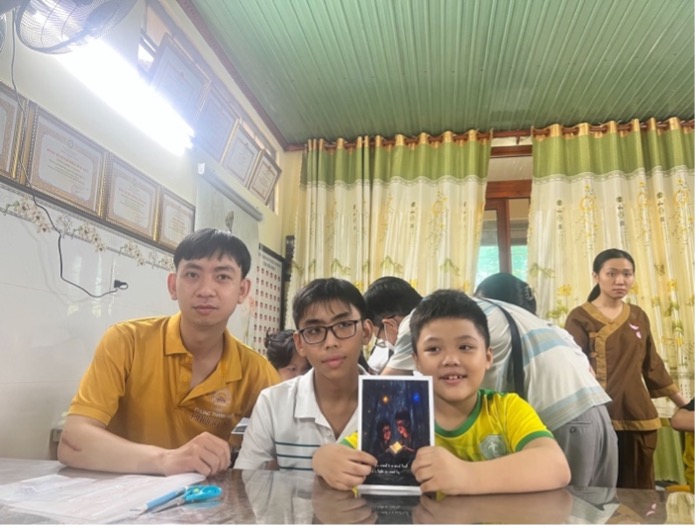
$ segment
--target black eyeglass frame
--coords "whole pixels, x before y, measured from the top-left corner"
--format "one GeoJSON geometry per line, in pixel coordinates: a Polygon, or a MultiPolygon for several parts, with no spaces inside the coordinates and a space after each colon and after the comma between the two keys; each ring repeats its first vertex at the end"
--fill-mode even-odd
{"type": "Polygon", "coordinates": [[[355,336],[357,332],[357,324],[361,322],[361,319],[356,319],[354,320],[346,320],[340,321],[331,325],[314,325],[298,330],[298,332],[307,344],[318,344],[322,343],[326,340],[329,330],[336,338],[341,340],[348,339],[355,336]],[[342,337],[337,334],[336,329],[340,325],[346,324],[350,322],[353,326],[353,331],[350,335],[342,337]],[[309,341],[306,332],[310,329],[322,329],[324,330],[322,338],[317,341],[309,341]]]}

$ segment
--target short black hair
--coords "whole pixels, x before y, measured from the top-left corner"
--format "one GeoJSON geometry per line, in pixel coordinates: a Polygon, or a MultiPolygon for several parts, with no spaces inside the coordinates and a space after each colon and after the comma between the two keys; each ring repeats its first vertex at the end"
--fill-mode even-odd
{"type": "Polygon", "coordinates": [[[174,254],[175,270],[182,260],[193,260],[205,258],[229,256],[238,264],[241,270],[242,278],[246,277],[250,270],[251,264],[251,255],[244,242],[229,232],[211,228],[203,228],[188,234],[178,245],[174,254]]]}
{"type": "Polygon", "coordinates": [[[408,282],[401,278],[393,276],[386,276],[378,279],[371,283],[364,294],[364,298],[367,306],[367,316],[375,326],[380,326],[382,319],[393,315],[406,316],[418,305],[422,297],[408,282]]]}
{"type": "Polygon", "coordinates": [[[499,300],[521,307],[535,315],[537,307],[536,300],[531,288],[528,284],[517,277],[509,273],[502,272],[493,274],[484,279],[478,286],[475,293],[477,297],[499,300]]]}
{"type": "Polygon", "coordinates": [[[291,361],[296,350],[293,338],[294,330],[283,330],[276,333],[268,333],[264,339],[264,344],[266,351],[266,357],[276,370],[287,367],[291,361]]]}
{"type": "Polygon", "coordinates": [[[299,325],[301,320],[310,307],[319,304],[329,305],[331,303],[336,301],[344,304],[348,307],[354,306],[360,314],[360,320],[366,319],[366,305],[363,296],[356,286],[347,280],[335,278],[320,278],[311,281],[295,294],[292,304],[292,316],[297,329],[299,329],[299,325]]]}
{"type": "Polygon", "coordinates": [[[474,300],[461,291],[450,289],[440,289],[425,297],[415,309],[410,317],[410,327],[411,337],[414,353],[417,354],[417,344],[420,333],[425,325],[436,319],[464,319],[472,322],[479,334],[483,337],[486,349],[490,346],[490,338],[487,319],[486,315],[474,300]]]}

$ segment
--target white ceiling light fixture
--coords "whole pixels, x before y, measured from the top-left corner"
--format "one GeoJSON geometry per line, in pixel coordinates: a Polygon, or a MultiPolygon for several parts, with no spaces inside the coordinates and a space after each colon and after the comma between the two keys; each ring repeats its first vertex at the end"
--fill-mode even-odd
{"type": "Polygon", "coordinates": [[[69,54],[61,55],[56,57],[64,67],[109,105],[168,151],[176,155],[181,155],[192,146],[193,129],[165,99],[143,80],[134,67],[130,64],[117,52],[103,42],[95,41],[69,54]]]}

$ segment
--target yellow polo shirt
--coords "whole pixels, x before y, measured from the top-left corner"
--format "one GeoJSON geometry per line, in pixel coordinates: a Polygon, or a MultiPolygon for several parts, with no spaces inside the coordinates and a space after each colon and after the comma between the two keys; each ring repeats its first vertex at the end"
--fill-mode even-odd
{"type": "Polygon", "coordinates": [[[110,327],[97,347],[93,360],[81,381],[78,391],[69,408],[68,413],[91,417],[103,423],[110,432],[134,442],[172,448],[181,446],[202,432],[207,431],[228,441],[232,430],[242,417],[249,417],[261,390],[280,381],[278,373],[265,357],[238,341],[227,330],[224,335],[224,350],[220,361],[208,378],[190,390],[193,356],[186,349],[180,336],[180,314],[168,317],[155,317],[121,322],[110,327]]]}

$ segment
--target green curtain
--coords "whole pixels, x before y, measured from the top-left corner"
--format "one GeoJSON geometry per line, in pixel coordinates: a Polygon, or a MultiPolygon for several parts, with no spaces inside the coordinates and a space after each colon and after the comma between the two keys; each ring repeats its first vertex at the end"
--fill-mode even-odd
{"type": "MultiPolygon", "coordinates": [[[[602,250],[615,247],[629,251],[636,261],[636,281],[629,296],[630,301],[641,306],[650,318],[656,347],[684,396],[694,396],[694,123],[673,118],[660,125],[652,118],[643,124],[636,119],[623,126],[612,121],[599,128],[584,123],[568,130],[556,124],[535,134],[533,145],[534,173],[529,221],[529,281],[535,291],[541,315],[562,325],[570,309],[583,303],[593,285],[591,274],[594,257],[602,250]]],[[[668,437],[657,450],[656,463],[660,473],[676,474],[666,460],[682,461],[676,444],[668,437]]],[[[674,404],[667,398],[654,400],[661,416],[668,417],[674,412],[674,404]]]]}
{"type": "Polygon", "coordinates": [[[446,132],[437,139],[423,133],[413,142],[400,135],[389,141],[382,138],[360,137],[352,146],[342,139],[330,147],[322,140],[310,140],[304,154],[295,231],[296,245],[288,298],[290,303],[298,289],[314,278],[334,276],[350,280],[363,292],[374,279],[387,275],[395,275],[406,279],[423,294],[440,287],[453,287],[470,290],[475,274],[485,198],[485,187],[490,148],[490,137],[471,131],[459,136],[446,132]]]}

